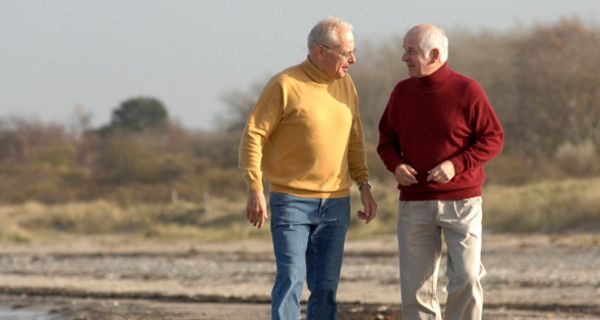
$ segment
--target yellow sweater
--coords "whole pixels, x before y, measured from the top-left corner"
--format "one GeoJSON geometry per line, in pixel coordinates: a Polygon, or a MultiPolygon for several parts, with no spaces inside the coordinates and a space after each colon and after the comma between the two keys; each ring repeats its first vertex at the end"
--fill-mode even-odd
{"type": "Polygon", "coordinates": [[[241,141],[239,163],[250,190],[262,190],[262,171],[271,186],[271,191],[288,193],[296,196],[315,198],[333,198],[347,196],[353,180],[360,182],[368,179],[363,135],[358,107],[358,99],[352,79],[348,76],[336,80],[332,79],[318,69],[308,59],[301,64],[287,69],[272,78],[266,86],[249,118],[241,141]]]}

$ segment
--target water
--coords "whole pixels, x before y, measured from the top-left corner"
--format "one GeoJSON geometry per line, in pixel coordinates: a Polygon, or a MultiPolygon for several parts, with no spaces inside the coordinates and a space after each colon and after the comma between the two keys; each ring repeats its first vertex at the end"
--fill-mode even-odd
{"type": "Polygon", "coordinates": [[[47,310],[39,310],[22,308],[14,309],[10,307],[0,306],[0,320],[59,320],[60,318],[48,314],[47,310]]]}

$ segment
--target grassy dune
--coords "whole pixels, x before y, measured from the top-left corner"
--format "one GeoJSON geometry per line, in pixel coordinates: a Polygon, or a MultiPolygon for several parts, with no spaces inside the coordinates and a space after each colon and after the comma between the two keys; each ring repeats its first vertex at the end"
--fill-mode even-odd
{"type": "Polygon", "coordinates": [[[545,182],[511,188],[493,186],[486,188],[484,202],[485,214],[483,223],[493,231],[504,232],[540,232],[547,233],[573,231],[594,232],[600,232],[600,178],[569,180],[558,182],[545,182]]]}
{"type": "MultiPolygon", "coordinates": [[[[573,232],[600,232],[600,178],[557,181],[550,181],[520,186],[485,186],[484,191],[484,217],[483,221],[486,232],[507,233],[550,233],[573,232]]],[[[359,222],[355,219],[350,237],[361,237],[392,233],[396,231],[397,204],[398,194],[392,191],[394,186],[375,186],[374,193],[379,205],[379,211],[378,218],[367,227],[361,226],[359,222]]],[[[353,198],[353,208],[359,208],[360,203],[358,197],[354,193],[353,198]]]]}
{"type": "MultiPolygon", "coordinates": [[[[87,202],[47,205],[35,202],[0,207],[0,242],[36,242],[75,237],[112,234],[162,239],[176,239],[187,238],[202,241],[219,241],[255,237],[269,237],[268,226],[258,231],[247,224],[245,219],[243,198],[233,199],[212,199],[208,205],[199,203],[181,202],[173,204],[142,204],[125,207],[101,200],[87,202]]],[[[490,186],[484,189],[484,224],[488,232],[539,232],[546,233],[569,232],[600,232],[600,178],[588,179],[538,183],[516,187],[490,186]]],[[[374,190],[379,206],[379,217],[367,226],[353,217],[350,234],[350,238],[361,238],[394,233],[396,226],[397,195],[392,186],[376,185],[374,190]]],[[[353,193],[353,212],[360,208],[358,195],[353,193]]]]}
{"type": "Polygon", "coordinates": [[[208,213],[204,204],[181,202],[173,204],[142,204],[124,207],[102,200],[52,205],[46,205],[35,202],[29,202],[18,205],[4,206],[0,208],[0,241],[15,242],[43,242],[62,238],[103,235],[121,235],[139,237],[172,239],[177,238],[189,238],[204,241],[220,241],[235,237],[250,237],[263,234],[264,230],[258,231],[247,227],[242,215],[244,202],[240,200],[213,199],[210,204],[208,213]]]}

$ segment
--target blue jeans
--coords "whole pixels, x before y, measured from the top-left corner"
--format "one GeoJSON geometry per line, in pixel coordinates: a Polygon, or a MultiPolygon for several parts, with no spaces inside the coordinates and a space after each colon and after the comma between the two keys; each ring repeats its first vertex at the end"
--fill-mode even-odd
{"type": "Polygon", "coordinates": [[[345,238],[349,226],[350,214],[350,202],[349,197],[329,199],[312,199],[302,198],[283,193],[272,192],[270,196],[271,220],[271,229],[277,270],[276,277],[272,293],[272,320],[279,320],[300,319],[300,303],[305,275],[307,276],[307,286],[310,292],[307,309],[307,320],[328,319],[338,319],[337,314],[336,294],[340,277],[345,238]]]}

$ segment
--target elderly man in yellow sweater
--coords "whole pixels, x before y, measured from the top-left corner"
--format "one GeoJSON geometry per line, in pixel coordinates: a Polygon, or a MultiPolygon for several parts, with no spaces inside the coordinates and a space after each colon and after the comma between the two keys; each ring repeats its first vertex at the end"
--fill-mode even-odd
{"type": "Polygon", "coordinates": [[[308,37],[309,54],[306,60],[277,74],[268,82],[248,120],[240,145],[240,165],[248,185],[247,218],[255,227],[261,228],[268,218],[263,186],[263,172],[270,185],[271,230],[277,269],[272,295],[272,319],[300,319],[300,302],[305,276],[310,293],[307,309],[307,319],[337,319],[336,294],[340,276],[345,238],[350,218],[349,190],[353,180],[357,183],[364,209],[358,211],[358,218],[370,222],[376,215],[377,206],[371,194],[356,88],[347,71],[356,61],[352,26],[339,18],[329,17],[315,24],[308,37]]]}

